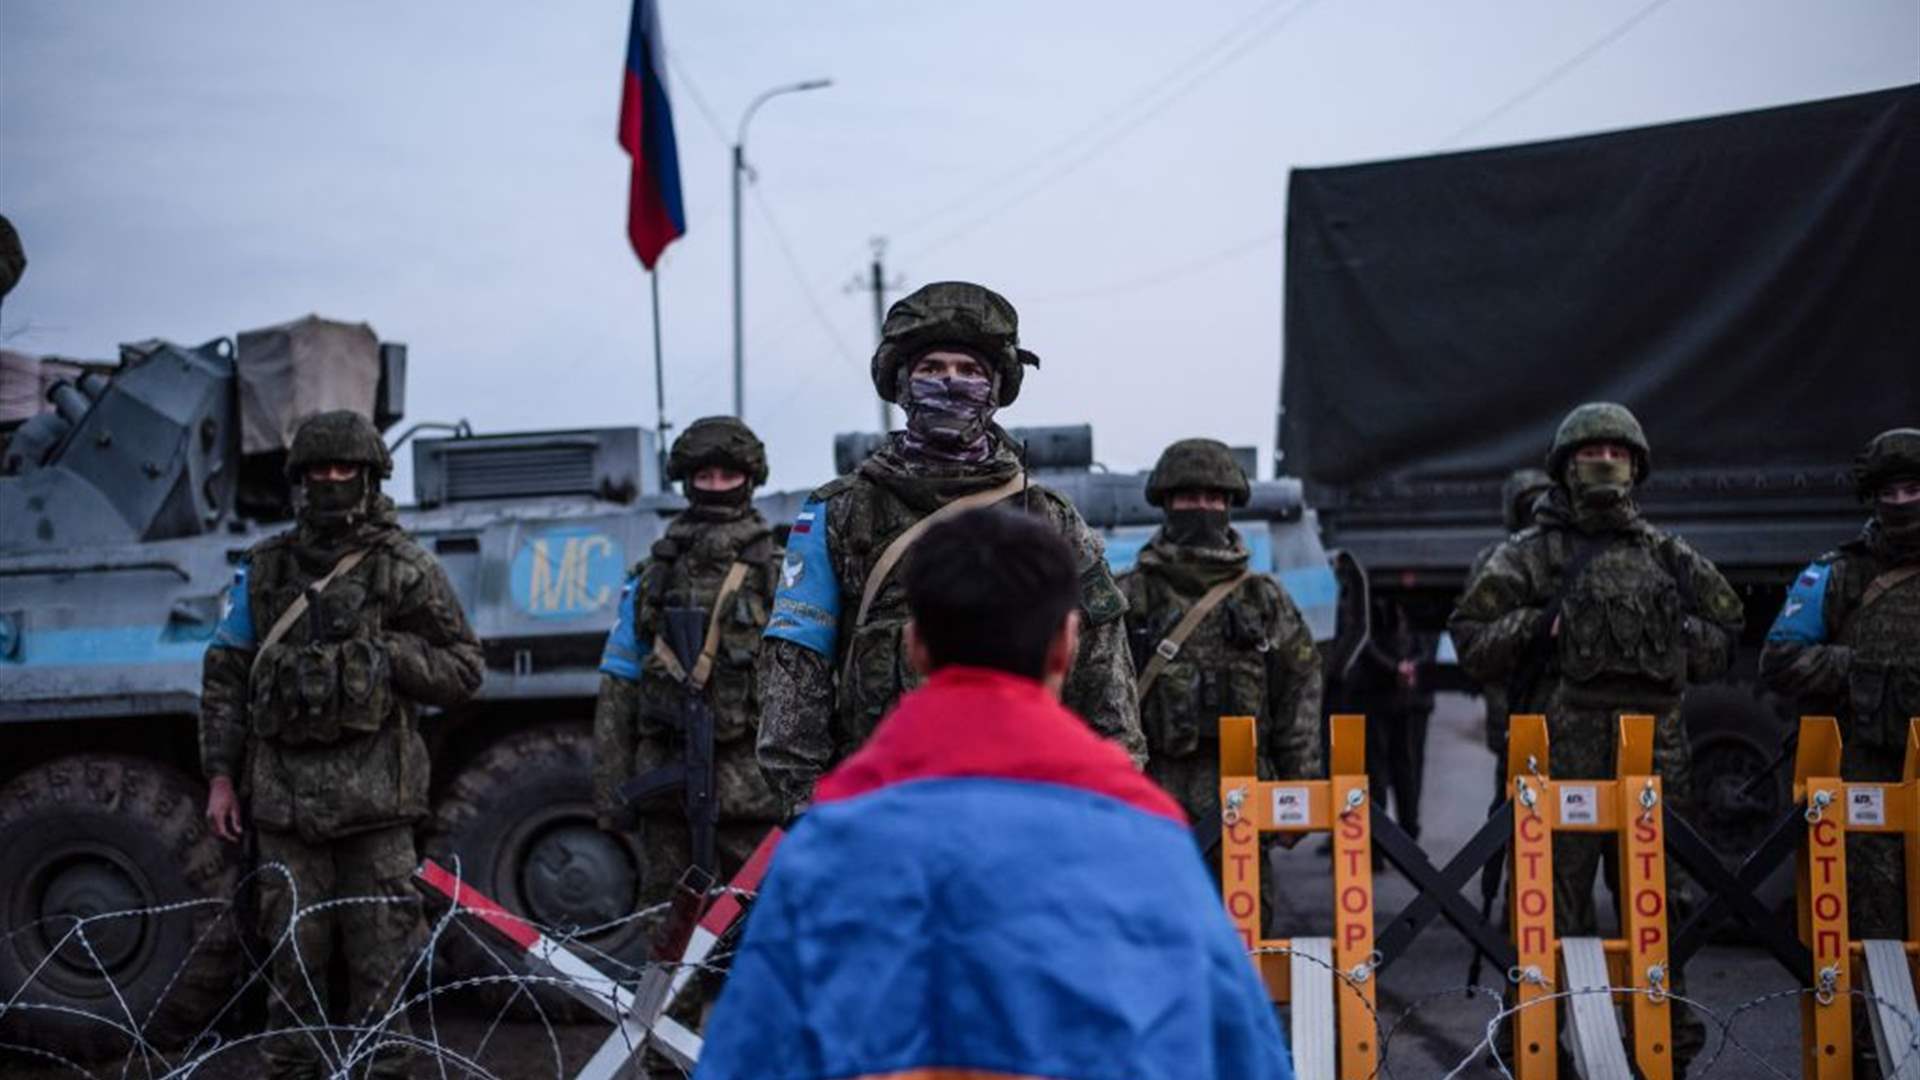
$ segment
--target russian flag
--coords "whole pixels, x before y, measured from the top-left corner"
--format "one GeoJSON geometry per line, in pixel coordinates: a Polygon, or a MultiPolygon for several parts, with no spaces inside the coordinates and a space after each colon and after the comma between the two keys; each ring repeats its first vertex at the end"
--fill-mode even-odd
{"type": "Polygon", "coordinates": [[[1263,986],[1228,919],[1177,804],[1035,682],[998,672],[947,667],[902,700],[863,749],[819,783],[815,802],[776,852],[707,1032],[696,1076],[732,1080],[1075,1078],[1081,1080],[1214,1077],[1291,1078],[1290,1056],[1263,986]]]}
{"type": "Polygon", "coordinates": [[[619,143],[632,159],[628,220],[628,239],[644,267],[651,270],[667,245],[686,231],[673,120],[665,87],[665,55],[655,0],[635,0],[630,26],[619,123],[619,143]]]}

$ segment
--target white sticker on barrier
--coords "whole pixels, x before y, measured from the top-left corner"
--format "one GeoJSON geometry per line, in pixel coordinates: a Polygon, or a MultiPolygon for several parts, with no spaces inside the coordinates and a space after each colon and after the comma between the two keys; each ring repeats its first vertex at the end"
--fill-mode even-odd
{"type": "Polygon", "coordinates": [[[1308,788],[1303,787],[1277,787],[1272,789],[1272,821],[1275,826],[1307,826],[1310,822],[1310,809],[1308,788]]]}
{"type": "Polygon", "coordinates": [[[1877,786],[1856,786],[1847,788],[1847,822],[1849,826],[1884,826],[1886,821],[1884,788],[1877,786]]]}
{"type": "Polygon", "coordinates": [[[1587,785],[1571,785],[1562,783],[1558,788],[1560,804],[1560,825],[1597,825],[1599,820],[1597,787],[1587,785]]]}

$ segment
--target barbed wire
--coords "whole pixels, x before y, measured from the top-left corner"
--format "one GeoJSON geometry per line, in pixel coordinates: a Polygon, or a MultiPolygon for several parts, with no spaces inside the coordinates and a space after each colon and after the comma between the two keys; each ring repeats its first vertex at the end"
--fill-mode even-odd
{"type": "MultiPolygon", "coordinates": [[[[595,990],[560,975],[537,972],[468,910],[450,903],[430,916],[416,950],[392,967],[388,984],[369,997],[377,1006],[366,1015],[279,1025],[243,1023],[246,998],[262,992],[296,1018],[322,1000],[326,974],[303,955],[298,931],[303,923],[356,907],[421,904],[418,896],[372,895],[333,898],[302,905],[292,873],[282,864],[266,863],[253,870],[229,898],[205,898],[124,911],[51,916],[11,928],[0,936],[10,947],[21,934],[40,934],[48,947],[20,985],[0,1003],[0,1051],[71,1075],[106,1080],[169,1080],[250,1074],[235,1060],[275,1040],[304,1039],[318,1056],[327,1075],[342,1080],[367,1074],[376,1058],[401,1052],[418,1075],[423,1061],[440,1080],[527,1076],[529,1050],[562,1080],[570,1075],[564,1030],[581,1026],[553,1009],[555,997],[593,995],[595,990]],[[274,873],[283,877],[290,899],[286,921],[252,937],[239,932],[243,969],[221,1002],[192,1035],[167,1042],[150,1032],[193,959],[238,925],[243,891],[274,873]],[[117,983],[96,944],[100,933],[120,920],[172,918],[186,913],[211,914],[156,997],[143,1005],[117,983]],[[87,1060],[56,1047],[25,1042],[7,1032],[9,1015],[51,1014],[95,1026],[113,1053],[87,1060]],[[57,954],[82,956],[106,991],[97,1010],[34,998],[57,954]],[[510,1024],[537,1030],[544,1043],[520,1047],[522,1064],[503,1074],[487,1057],[510,1024]],[[453,1045],[441,1010],[455,1004],[466,1020],[467,1045],[453,1045]],[[284,952],[291,955],[299,987],[284,987],[272,977],[273,963],[284,952]],[[459,940],[467,962],[450,968],[447,947],[459,940]],[[305,992],[304,1009],[288,999],[289,990],[305,992]],[[470,1038],[475,1018],[483,1022],[477,1039],[470,1038]]],[[[1920,1017],[1860,989],[1824,985],[1777,990],[1719,1008],[1663,984],[1562,989],[1537,973],[1533,978],[1545,992],[1518,1004],[1511,991],[1469,984],[1435,989],[1392,1009],[1368,1000],[1364,990],[1380,984],[1378,955],[1347,970],[1310,952],[1269,945],[1250,950],[1251,958],[1281,954],[1323,968],[1341,993],[1352,993],[1364,1004],[1378,1063],[1369,1079],[1395,1080],[1396,1038],[1436,1003],[1466,995],[1491,1004],[1477,1038],[1443,1075],[1460,1078],[1479,1061],[1512,1080],[1501,1031],[1526,1011],[1599,993],[1621,1002],[1644,995],[1687,1010],[1709,1034],[1687,1076],[1710,1076],[1726,1065],[1725,1075],[1791,1077],[1739,1036],[1742,1018],[1770,1004],[1810,995],[1827,1007],[1843,997],[1877,1009],[1905,1029],[1899,1054],[1920,1054],[1920,1017]]],[[[670,906],[661,903],[591,927],[526,925],[589,963],[626,993],[651,969],[724,975],[733,954],[720,950],[698,963],[659,965],[622,958],[595,944],[633,924],[662,917],[670,906]]],[[[712,892],[751,900],[753,894],[720,887],[712,892]]],[[[610,989],[603,994],[607,1012],[619,1009],[610,989]]],[[[1437,1075],[1425,1057],[1418,1075],[1437,1075]]],[[[1530,974],[1507,972],[1515,987],[1530,974]]],[[[1900,1031],[1885,1030],[1888,1043],[1899,1041],[1900,1031]]],[[[624,1030],[596,1017],[600,1029],[624,1030]]]]}

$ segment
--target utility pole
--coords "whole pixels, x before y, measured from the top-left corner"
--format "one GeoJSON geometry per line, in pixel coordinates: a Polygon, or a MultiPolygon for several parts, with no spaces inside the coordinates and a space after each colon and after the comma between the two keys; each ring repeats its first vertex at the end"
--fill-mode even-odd
{"type": "MultiPolygon", "coordinates": [[[[903,282],[899,278],[889,281],[886,277],[883,263],[887,242],[884,237],[875,236],[870,239],[870,245],[873,253],[868,280],[863,283],[857,274],[848,287],[850,291],[864,288],[870,289],[873,303],[876,343],[880,340],[887,306],[886,296],[889,291],[896,291],[902,287],[903,282]]],[[[892,413],[890,403],[883,398],[879,404],[879,432],[884,435],[892,428],[892,413]]]]}

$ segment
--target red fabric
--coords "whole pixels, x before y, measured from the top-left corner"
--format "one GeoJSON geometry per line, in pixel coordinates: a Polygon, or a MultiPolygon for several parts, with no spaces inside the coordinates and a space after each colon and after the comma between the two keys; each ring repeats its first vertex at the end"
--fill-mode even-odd
{"type": "Polygon", "coordinates": [[[1186,826],[1188,820],[1175,800],[1134,767],[1124,750],[1097,735],[1034,680],[988,669],[951,666],[935,672],[924,686],[904,696],[860,750],[817,783],[814,800],[822,803],[845,800],[895,784],[932,778],[989,777],[1056,784],[1102,794],[1186,826]]]}
{"type": "MultiPolygon", "coordinates": [[[[642,147],[644,92],[639,75],[629,69],[624,76],[619,128],[620,143],[632,158],[629,186],[627,234],[632,248],[645,268],[651,271],[668,245],[685,232],[676,222],[657,173],[662,164],[649,160],[642,147]]],[[[678,169],[676,161],[668,166],[678,169]]]]}

